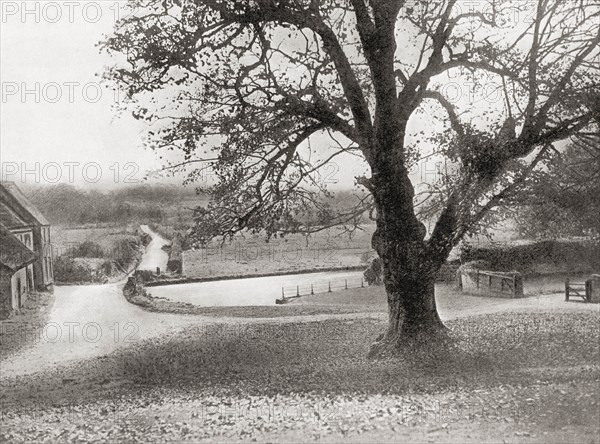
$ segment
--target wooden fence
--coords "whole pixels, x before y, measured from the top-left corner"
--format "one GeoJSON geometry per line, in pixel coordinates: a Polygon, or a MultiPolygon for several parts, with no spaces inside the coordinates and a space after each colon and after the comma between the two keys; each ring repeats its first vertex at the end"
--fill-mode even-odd
{"type": "Polygon", "coordinates": [[[460,288],[465,292],[494,296],[516,298],[523,297],[523,281],[520,273],[506,273],[475,269],[462,269],[459,284],[460,288]]]}
{"type": "Polygon", "coordinates": [[[363,288],[368,286],[368,284],[363,278],[343,279],[324,282],[282,287],[281,292],[281,299],[277,299],[278,303],[284,303],[285,300],[303,296],[311,295],[355,288],[363,288]]]}

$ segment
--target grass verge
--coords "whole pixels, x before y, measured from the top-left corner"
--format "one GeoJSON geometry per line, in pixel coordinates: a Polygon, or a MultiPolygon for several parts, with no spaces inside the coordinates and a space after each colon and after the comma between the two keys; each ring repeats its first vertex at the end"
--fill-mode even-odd
{"type": "Polygon", "coordinates": [[[383,322],[369,319],[289,324],[256,324],[250,323],[197,325],[170,337],[145,341],[105,357],[69,369],[2,382],[3,425],[0,439],[12,442],[35,441],[123,441],[134,442],[195,441],[300,441],[336,442],[342,439],[357,442],[371,441],[516,442],[594,442],[600,431],[600,357],[598,313],[504,313],[449,321],[457,349],[443,360],[436,356],[422,355],[418,362],[405,355],[383,361],[368,361],[365,357],[370,341],[385,327],[383,322]]]}
{"type": "MultiPolygon", "coordinates": [[[[128,288],[124,288],[124,295],[128,302],[137,305],[146,310],[152,312],[220,317],[269,318],[334,314],[367,313],[379,313],[387,311],[387,305],[377,304],[358,303],[340,304],[336,301],[321,303],[262,306],[199,306],[189,303],[177,302],[161,298],[156,298],[144,293],[141,287],[136,287],[135,291],[128,288]]],[[[360,294],[349,299],[363,298],[366,292],[360,292],[360,294]]],[[[353,290],[348,290],[349,294],[354,294],[353,290]]]]}
{"type": "Polygon", "coordinates": [[[600,430],[600,358],[598,313],[504,313],[449,321],[457,349],[443,360],[424,354],[418,362],[405,356],[378,362],[364,359],[370,342],[384,328],[383,322],[369,319],[290,324],[216,324],[195,326],[173,336],[143,342],[113,354],[70,369],[2,382],[3,425],[0,439],[12,442],[35,441],[127,441],[134,442],[195,441],[300,441],[336,442],[342,439],[357,442],[371,441],[516,442],[594,442],[600,430]]]}

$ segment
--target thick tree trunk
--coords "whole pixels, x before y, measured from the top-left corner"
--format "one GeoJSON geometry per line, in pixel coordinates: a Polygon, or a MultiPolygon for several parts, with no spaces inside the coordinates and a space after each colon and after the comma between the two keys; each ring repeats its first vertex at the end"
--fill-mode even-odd
{"type": "Polygon", "coordinates": [[[438,261],[424,257],[425,252],[420,242],[411,244],[403,244],[390,245],[391,248],[380,247],[384,266],[384,282],[387,294],[389,311],[388,326],[386,330],[372,347],[370,356],[375,357],[391,354],[407,345],[411,347],[426,347],[437,344],[447,339],[447,330],[440,318],[437,310],[434,285],[435,281],[435,275],[439,267],[438,261]]]}
{"type": "Polygon", "coordinates": [[[373,246],[382,260],[384,283],[387,293],[389,313],[388,327],[373,346],[370,355],[374,357],[381,355],[391,354],[407,345],[425,347],[447,340],[447,329],[443,324],[437,312],[434,283],[437,272],[446,259],[449,250],[433,249],[426,239],[426,227],[416,219],[411,201],[408,205],[404,203],[412,199],[412,187],[407,180],[384,183],[379,189],[380,193],[375,197],[378,204],[377,229],[373,236],[373,246]]]}
{"type": "Polygon", "coordinates": [[[404,154],[404,138],[407,122],[404,112],[397,111],[395,116],[378,115],[376,143],[368,150],[372,174],[369,183],[370,190],[373,195],[377,212],[377,228],[373,236],[372,245],[382,260],[384,283],[388,297],[389,321],[388,327],[373,346],[370,355],[374,357],[394,352],[406,345],[428,346],[446,339],[447,330],[440,319],[436,308],[434,284],[436,274],[449,253],[451,243],[446,241],[452,233],[452,225],[448,224],[448,233],[443,235],[441,241],[436,237],[435,246],[426,240],[426,229],[416,216],[414,205],[414,188],[409,177],[404,154]]]}
{"type": "Polygon", "coordinates": [[[439,317],[436,306],[434,284],[433,279],[426,277],[416,277],[416,279],[406,280],[402,289],[388,291],[389,322],[385,336],[387,340],[399,341],[429,335],[433,336],[445,331],[445,327],[439,317]]]}

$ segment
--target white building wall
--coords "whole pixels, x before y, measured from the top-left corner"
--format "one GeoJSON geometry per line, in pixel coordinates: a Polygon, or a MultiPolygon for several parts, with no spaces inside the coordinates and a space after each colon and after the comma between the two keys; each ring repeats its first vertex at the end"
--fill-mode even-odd
{"type": "Polygon", "coordinates": [[[19,288],[20,286],[21,298],[21,306],[25,302],[29,293],[29,286],[27,278],[27,268],[23,268],[19,270],[12,276],[11,281],[12,296],[11,300],[13,309],[19,309],[19,288]]]}

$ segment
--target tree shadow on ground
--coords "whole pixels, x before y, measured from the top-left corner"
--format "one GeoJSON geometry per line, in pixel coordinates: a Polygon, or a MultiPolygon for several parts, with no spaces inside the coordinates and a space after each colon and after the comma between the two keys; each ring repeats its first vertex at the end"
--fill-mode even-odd
{"type": "Polygon", "coordinates": [[[425,350],[413,354],[376,361],[366,359],[370,342],[384,327],[381,321],[367,319],[278,325],[274,324],[253,324],[196,326],[175,337],[145,341],[101,359],[89,361],[72,368],[53,372],[40,381],[34,377],[20,378],[9,386],[2,384],[4,398],[22,401],[34,396],[37,403],[48,403],[106,399],[126,391],[176,389],[216,395],[274,395],[319,393],[332,395],[438,393],[461,389],[468,390],[505,384],[519,384],[540,378],[539,372],[527,373],[526,369],[559,366],[597,365],[599,358],[597,315],[589,313],[576,315],[512,314],[490,315],[449,322],[454,340],[453,346],[443,352],[429,353],[425,350]],[[573,334],[577,334],[577,343],[572,341],[573,334]]]}

